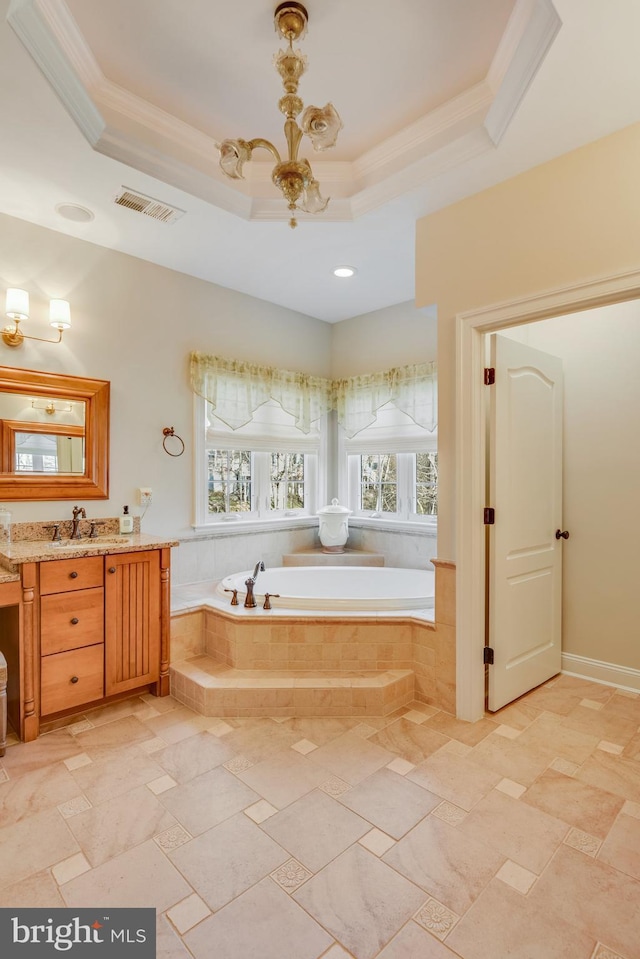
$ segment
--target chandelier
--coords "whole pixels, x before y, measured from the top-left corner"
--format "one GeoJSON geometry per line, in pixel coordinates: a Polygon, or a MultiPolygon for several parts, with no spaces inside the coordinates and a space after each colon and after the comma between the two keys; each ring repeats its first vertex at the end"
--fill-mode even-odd
{"type": "Polygon", "coordinates": [[[287,0],[277,6],[274,16],[275,29],[288,43],[288,49],[279,51],[274,57],[274,64],[282,79],[285,92],[277,104],[285,119],[284,130],[289,155],[283,160],[277,149],[270,141],[260,138],[247,141],[240,139],[226,139],[219,146],[221,169],[229,178],[243,179],[242,166],[251,159],[254,149],[261,148],[270,152],[276,161],[272,174],[272,181],[282,193],[291,213],[289,224],[293,229],[297,226],[295,210],[314,214],[324,212],[329,201],[322,198],[317,181],[307,160],[298,157],[300,143],[303,133],[311,139],[314,150],[323,151],[335,145],[342,123],[333,105],[329,103],[323,108],[310,106],[303,110],[305,104],[297,94],[299,81],[306,69],[307,63],[306,57],[293,48],[293,42],[298,40],[307,32],[308,14],[302,3],[287,0]],[[300,125],[295,119],[301,114],[300,125]]]}

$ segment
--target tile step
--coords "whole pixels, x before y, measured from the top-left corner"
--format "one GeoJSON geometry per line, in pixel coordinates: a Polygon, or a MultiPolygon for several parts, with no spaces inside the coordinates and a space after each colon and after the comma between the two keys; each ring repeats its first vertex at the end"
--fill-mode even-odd
{"type": "Polygon", "coordinates": [[[414,700],[414,672],[407,669],[394,669],[371,671],[251,670],[231,667],[205,654],[170,665],[171,693],[177,700],[206,716],[384,716],[414,700]]]}

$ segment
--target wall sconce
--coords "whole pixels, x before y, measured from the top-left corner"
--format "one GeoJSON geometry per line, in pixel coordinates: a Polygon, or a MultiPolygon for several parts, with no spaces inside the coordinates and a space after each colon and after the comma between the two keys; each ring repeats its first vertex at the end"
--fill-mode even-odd
{"type": "Polygon", "coordinates": [[[53,415],[57,412],[72,412],[72,405],[69,403],[61,403],[57,401],[49,400],[32,400],[31,405],[33,409],[41,410],[49,415],[53,415]]]}
{"type": "Polygon", "coordinates": [[[27,291],[16,289],[6,289],[6,315],[14,321],[14,327],[5,327],[2,333],[2,339],[7,346],[16,347],[21,345],[24,339],[35,340],[40,342],[57,343],[61,342],[63,331],[70,328],[70,307],[68,301],[57,299],[50,299],[49,324],[58,331],[58,339],[50,340],[39,337],[24,334],[20,329],[19,325],[21,321],[29,318],[29,295],[27,291]]]}

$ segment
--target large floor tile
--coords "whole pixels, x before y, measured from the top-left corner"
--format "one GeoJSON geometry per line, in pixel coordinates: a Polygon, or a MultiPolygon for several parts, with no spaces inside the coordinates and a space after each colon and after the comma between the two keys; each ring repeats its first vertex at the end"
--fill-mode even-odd
{"type": "Polygon", "coordinates": [[[335,775],[352,785],[359,782],[394,759],[396,754],[352,733],[346,733],[309,754],[309,759],[331,771],[335,775]]]}
{"type": "Polygon", "coordinates": [[[622,798],[595,786],[590,785],[550,768],[522,795],[522,802],[535,807],[583,831],[602,839],[607,835],[624,802],[622,798]]]}
{"type": "Polygon", "coordinates": [[[261,797],[224,768],[216,768],[191,780],[184,784],[173,787],[159,796],[160,801],[191,834],[195,836],[220,823],[258,801],[261,797]]]}
{"type": "Polygon", "coordinates": [[[587,935],[607,945],[626,959],[632,959],[637,953],[640,940],[640,883],[602,862],[564,845],[555,854],[546,870],[533,887],[528,898],[538,916],[544,915],[549,927],[567,917],[587,935]]]}
{"type": "Polygon", "coordinates": [[[84,751],[78,743],[77,738],[65,729],[61,729],[46,734],[32,742],[26,743],[19,743],[8,748],[5,755],[0,762],[12,780],[21,776],[34,771],[41,771],[45,766],[59,763],[68,758],[84,751]]]}
{"type": "Polygon", "coordinates": [[[152,738],[153,734],[145,724],[131,714],[110,722],[78,733],[75,738],[79,747],[95,759],[105,758],[111,750],[120,750],[123,746],[132,744],[152,738]]]}
{"type": "Polygon", "coordinates": [[[96,866],[176,825],[176,821],[146,786],[142,786],[113,798],[67,819],[67,824],[91,865],[96,866]]]}
{"type": "Polygon", "coordinates": [[[621,813],[613,825],[598,854],[598,858],[626,874],[640,881],[640,819],[621,813]]]}
{"type": "Polygon", "coordinates": [[[7,886],[0,891],[0,908],[47,908],[64,907],[65,904],[58,890],[57,884],[53,878],[49,869],[45,869],[26,878],[7,886]]]}
{"type": "Polygon", "coordinates": [[[281,959],[317,959],[327,951],[334,940],[318,924],[268,877],[205,921],[184,936],[184,940],[195,959],[281,959]]]}
{"type": "Polygon", "coordinates": [[[78,791],[86,794],[92,804],[97,804],[113,797],[124,794],[130,790],[160,777],[164,774],[164,770],[152,758],[145,755],[134,747],[112,752],[109,758],[80,767],[71,771],[72,775],[79,787],[78,791]]]}
{"type": "Polygon", "coordinates": [[[372,959],[393,937],[399,929],[425,901],[425,893],[361,847],[353,846],[292,894],[294,898],[357,959],[372,959]]]}
{"type": "Polygon", "coordinates": [[[640,763],[621,757],[615,756],[601,750],[596,750],[580,768],[576,774],[576,778],[583,782],[596,786],[605,791],[611,792],[627,800],[640,803],[640,763]]]}
{"type": "Polygon", "coordinates": [[[23,879],[79,852],[79,846],[57,809],[52,809],[37,814],[12,825],[0,829],[0,889],[23,879]]]}
{"type": "Polygon", "coordinates": [[[191,955],[167,919],[164,915],[158,914],[156,925],[156,959],[192,959],[191,955]]]}
{"type": "Polygon", "coordinates": [[[446,945],[425,931],[414,922],[410,920],[402,929],[380,953],[377,959],[458,959],[457,954],[453,953],[446,945]]]}
{"type": "Polygon", "coordinates": [[[224,742],[237,753],[241,754],[257,764],[273,756],[281,750],[286,749],[302,738],[295,729],[287,728],[287,723],[277,723],[270,719],[252,719],[250,720],[241,720],[235,728],[224,736],[224,742]]]}
{"type": "Polygon", "coordinates": [[[331,777],[331,772],[320,765],[311,762],[297,751],[287,749],[279,752],[274,756],[237,774],[240,779],[257,792],[270,803],[280,809],[303,796],[331,777]]]}
{"type": "Polygon", "coordinates": [[[340,796],[339,801],[375,826],[395,839],[400,839],[433,809],[442,800],[420,786],[389,770],[383,768],[340,796]]]}
{"type": "Polygon", "coordinates": [[[420,724],[400,718],[368,738],[369,742],[379,746],[416,765],[420,763],[431,755],[448,742],[449,738],[426,723],[420,724]]]}
{"type": "Polygon", "coordinates": [[[232,748],[222,740],[204,731],[167,747],[154,753],[153,757],[154,761],[159,763],[176,782],[184,783],[222,764],[232,758],[235,754],[232,748]]]}
{"type": "Polygon", "coordinates": [[[175,868],[152,841],[148,841],[85,873],[61,886],[60,890],[66,903],[70,907],[128,907],[153,907],[162,912],[192,893],[192,889],[175,868]]]}
{"type": "Polygon", "coordinates": [[[297,717],[286,720],[283,724],[285,728],[295,733],[298,740],[306,739],[314,743],[318,746],[323,745],[357,726],[360,722],[360,718],[336,717],[297,717]]]}
{"type": "Polygon", "coordinates": [[[0,827],[8,825],[64,802],[78,795],[78,786],[63,762],[45,765],[8,781],[0,784],[0,827]]]}
{"type": "Polygon", "coordinates": [[[552,748],[536,746],[521,742],[519,737],[514,740],[497,733],[487,737],[472,749],[467,758],[485,768],[500,774],[504,778],[508,778],[524,785],[530,785],[548,766],[556,756],[552,748]]]}
{"type": "Polygon", "coordinates": [[[371,825],[363,819],[320,790],[315,790],[262,823],[261,828],[312,872],[319,870],[371,829],[371,825]]]}
{"type": "Polygon", "coordinates": [[[290,858],[290,854],[269,837],[242,813],[186,843],[169,854],[171,861],[213,911],[217,911],[258,882],[290,858]]]}
{"type": "Polygon", "coordinates": [[[426,725],[446,736],[468,745],[473,746],[495,731],[497,725],[492,719],[484,718],[474,723],[468,723],[457,719],[446,712],[440,711],[426,721],[426,725]]]}
{"type": "Polygon", "coordinates": [[[383,857],[384,861],[424,890],[431,896],[459,915],[465,912],[504,863],[506,857],[487,843],[477,840],[453,826],[434,816],[429,816],[399,842],[383,857]]]}
{"type": "Polygon", "coordinates": [[[435,794],[468,811],[501,780],[503,776],[444,750],[440,750],[407,774],[407,778],[435,794]]]}
{"type": "Polygon", "coordinates": [[[545,914],[538,911],[529,898],[520,894],[499,880],[494,879],[448,936],[446,943],[458,955],[467,959],[555,959],[591,959],[597,940],[588,932],[580,929],[579,925],[571,922],[571,913],[567,911],[566,916],[554,917],[552,922],[545,914]]]}
{"type": "Polygon", "coordinates": [[[557,818],[494,789],[477,804],[457,829],[470,838],[484,837],[485,842],[504,856],[539,875],[567,834],[568,828],[566,823],[557,818]]]}

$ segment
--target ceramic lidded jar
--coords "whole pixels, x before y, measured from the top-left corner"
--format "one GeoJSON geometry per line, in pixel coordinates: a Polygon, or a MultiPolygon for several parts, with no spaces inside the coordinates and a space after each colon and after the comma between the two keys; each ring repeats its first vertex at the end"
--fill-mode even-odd
{"type": "Polygon", "coordinates": [[[324,553],[342,553],[348,538],[348,517],[352,511],[340,505],[337,498],[333,498],[331,504],[318,510],[317,514],[320,518],[319,527],[319,536],[324,553]]]}

